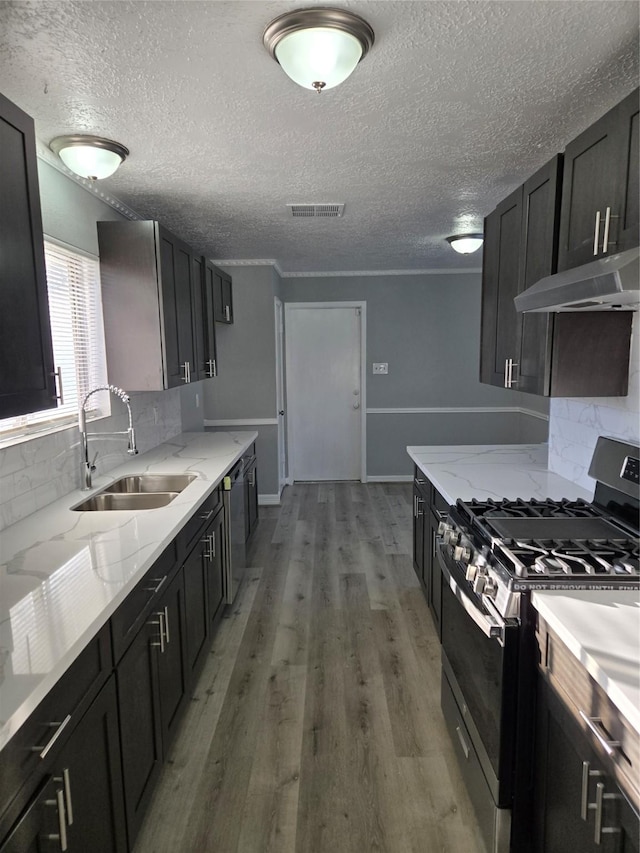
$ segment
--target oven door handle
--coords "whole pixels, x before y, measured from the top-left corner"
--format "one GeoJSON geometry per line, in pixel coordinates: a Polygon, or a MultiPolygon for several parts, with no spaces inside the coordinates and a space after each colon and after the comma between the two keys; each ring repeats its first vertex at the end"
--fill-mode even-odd
{"type": "Polygon", "coordinates": [[[441,546],[438,546],[436,552],[438,561],[447,583],[457,599],[474,622],[487,638],[496,639],[502,645],[504,645],[504,636],[505,624],[492,616],[481,612],[459,586],[450,571],[443,557],[441,546]]]}

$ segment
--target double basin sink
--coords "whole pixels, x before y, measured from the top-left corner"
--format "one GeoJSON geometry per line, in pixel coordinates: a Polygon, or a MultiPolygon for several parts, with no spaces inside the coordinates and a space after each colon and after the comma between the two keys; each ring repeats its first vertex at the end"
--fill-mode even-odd
{"type": "Polygon", "coordinates": [[[196,474],[151,474],[146,473],[121,477],[96,494],[72,508],[75,511],[132,511],[159,508],[167,505],[196,478],[196,474]]]}

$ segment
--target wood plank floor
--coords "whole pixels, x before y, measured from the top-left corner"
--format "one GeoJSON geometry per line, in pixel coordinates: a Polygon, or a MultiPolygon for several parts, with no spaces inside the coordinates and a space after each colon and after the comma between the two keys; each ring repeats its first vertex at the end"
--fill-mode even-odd
{"type": "Polygon", "coordinates": [[[162,774],[134,853],[269,853],[480,853],[481,847],[470,803],[464,790],[440,710],[440,647],[425,600],[412,567],[411,484],[300,483],[285,489],[281,507],[260,507],[261,518],[249,555],[251,566],[234,605],[226,612],[162,774]]]}

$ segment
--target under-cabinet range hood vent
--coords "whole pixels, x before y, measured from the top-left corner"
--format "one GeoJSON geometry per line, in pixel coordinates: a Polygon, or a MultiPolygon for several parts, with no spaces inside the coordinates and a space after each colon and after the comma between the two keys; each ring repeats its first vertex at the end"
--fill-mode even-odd
{"type": "Polygon", "coordinates": [[[342,217],[345,205],[336,203],[325,203],[323,204],[289,204],[285,205],[291,210],[292,217],[342,217]]]}
{"type": "Polygon", "coordinates": [[[542,279],[513,299],[517,312],[599,311],[620,309],[627,310],[637,310],[640,302],[640,249],[636,248],[596,260],[580,267],[560,272],[542,279]]]}

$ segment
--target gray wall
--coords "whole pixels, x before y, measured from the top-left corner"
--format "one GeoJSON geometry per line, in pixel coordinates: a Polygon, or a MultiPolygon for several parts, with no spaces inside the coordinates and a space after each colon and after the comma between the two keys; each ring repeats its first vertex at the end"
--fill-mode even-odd
{"type": "Polygon", "coordinates": [[[205,383],[205,400],[204,413],[205,423],[222,420],[226,422],[224,427],[210,427],[216,429],[257,430],[259,434],[257,445],[259,495],[277,495],[279,491],[277,463],[277,427],[270,424],[242,425],[244,420],[270,420],[276,417],[276,382],[275,359],[276,355],[274,301],[281,291],[280,279],[272,265],[266,266],[237,266],[226,268],[233,280],[233,304],[234,324],[216,324],[216,336],[219,376],[205,383]]]}
{"type": "Polygon", "coordinates": [[[505,408],[497,412],[466,412],[367,414],[367,473],[369,477],[389,477],[411,474],[411,465],[404,448],[410,444],[516,443],[547,440],[547,420],[507,411],[510,407],[548,414],[548,401],[543,398],[481,384],[478,380],[481,278],[479,274],[436,274],[426,275],[383,276],[305,277],[283,279],[282,290],[285,302],[366,301],[367,338],[366,343],[366,408],[505,408]],[[372,375],[372,362],[389,362],[389,375],[372,375]]]}

